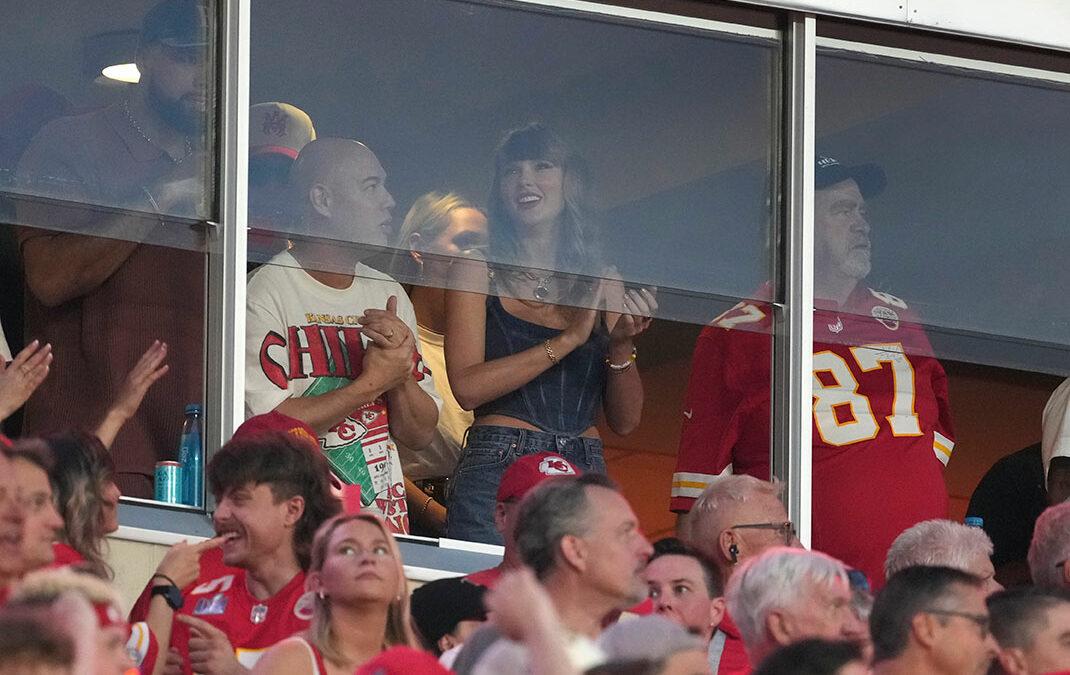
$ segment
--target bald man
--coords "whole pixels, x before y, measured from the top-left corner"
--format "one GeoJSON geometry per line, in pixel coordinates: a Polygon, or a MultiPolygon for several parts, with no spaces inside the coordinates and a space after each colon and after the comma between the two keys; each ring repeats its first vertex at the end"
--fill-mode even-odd
{"type": "Polygon", "coordinates": [[[417,325],[410,300],[398,282],[363,263],[388,242],[394,201],[386,187],[386,172],[370,148],[354,140],[327,138],[311,142],[302,149],[291,172],[290,185],[300,216],[294,230],[301,235],[291,250],[282,252],[252,274],[248,286],[247,319],[246,412],[249,417],[274,410],[306,422],[314,429],[333,471],[343,482],[360,486],[362,508],[381,514],[396,533],[408,533],[405,483],[394,439],[417,450],[432,441],[441,402],[416,346],[417,325]]]}

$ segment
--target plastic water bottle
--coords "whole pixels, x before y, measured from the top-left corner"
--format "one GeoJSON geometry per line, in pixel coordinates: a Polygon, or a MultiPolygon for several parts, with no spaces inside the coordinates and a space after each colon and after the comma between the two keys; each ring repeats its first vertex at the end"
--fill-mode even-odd
{"type": "Polygon", "coordinates": [[[203,507],[203,487],[204,459],[202,439],[202,425],[201,420],[202,412],[200,404],[188,404],[185,409],[185,418],[179,448],[179,461],[183,467],[181,473],[183,478],[182,495],[182,502],[190,506],[203,507]]]}
{"type": "Polygon", "coordinates": [[[983,529],[983,518],[978,516],[968,516],[964,518],[964,523],[966,526],[979,528],[983,529]]]}

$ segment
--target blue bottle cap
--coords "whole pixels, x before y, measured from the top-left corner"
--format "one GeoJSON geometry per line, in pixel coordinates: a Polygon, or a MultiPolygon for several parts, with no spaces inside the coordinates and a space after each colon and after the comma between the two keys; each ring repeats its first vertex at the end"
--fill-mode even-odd
{"type": "Polygon", "coordinates": [[[976,516],[967,516],[964,520],[964,524],[971,527],[983,528],[983,518],[976,516]]]}
{"type": "Polygon", "coordinates": [[[191,413],[201,414],[202,410],[200,404],[196,403],[190,403],[185,408],[185,414],[187,415],[191,413]]]}

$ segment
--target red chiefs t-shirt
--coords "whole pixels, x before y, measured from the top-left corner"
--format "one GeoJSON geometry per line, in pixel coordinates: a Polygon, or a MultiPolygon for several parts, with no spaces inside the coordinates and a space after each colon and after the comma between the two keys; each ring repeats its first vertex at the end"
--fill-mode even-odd
{"type": "MultiPolygon", "coordinates": [[[[882,585],[885,553],[898,533],[922,520],[947,517],[948,496],[941,472],[954,446],[945,372],[935,357],[923,330],[902,299],[859,286],[843,306],[820,305],[814,310],[813,453],[813,546],[866,573],[876,585],[882,585]]],[[[723,473],[749,474],[768,481],[770,474],[771,311],[767,304],[742,302],[704,328],[695,350],[684,412],[684,421],[670,508],[685,512],[713,478],[723,473]]]]}
{"type": "MultiPolygon", "coordinates": [[[[259,601],[247,590],[245,570],[224,565],[220,549],[212,549],[201,555],[201,574],[197,581],[183,589],[184,605],[176,614],[190,615],[208,622],[226,633],[234,649],[238,661],[247,668],[253,667],[263,651],[280,641],[307,629],[312,616],[313,596],[304,590],[305,574],[300,572],[271,598],[259,601]]],[[[189,628],[177,620],[173,624],[171,644],[183,657],[183,674],[192,674],[188,661],[189,628]]],[[[148,608],[149,588],[140,597],[131,614],[131,621],[143,620],[148,608]]]]}

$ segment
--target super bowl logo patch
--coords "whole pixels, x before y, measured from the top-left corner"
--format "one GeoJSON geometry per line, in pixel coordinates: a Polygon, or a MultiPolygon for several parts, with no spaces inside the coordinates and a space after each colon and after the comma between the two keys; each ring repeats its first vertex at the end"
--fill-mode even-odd
{"type": "Polygon", "coordinates": [[[200,598],[196,603],[193,610],[193,615],[220,615],[224,614],[228,603],[228,598],[224,593],[219,593],[209,598],[200,598]]]}
{"type": "Polygon", "coordinates": [[[893,309],[883,306],[874,306],[871,310],[871,315],[885,327],[889,330],[894,331],[899,328],[899,316],[893,309]]]}
{"type": "Polygon", "coordinates": [[[310,591],[303,594],[294,605],[293,612],[298,619],[305,621],[310,621],[313,615],[315,600],[315,594],[310,591]]]}

